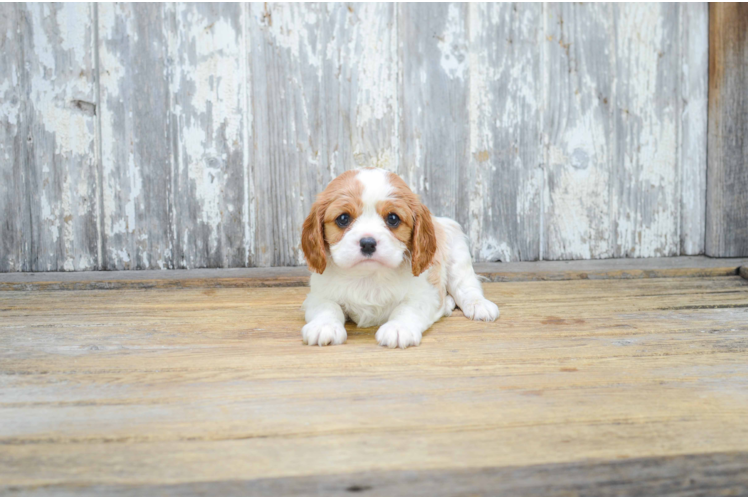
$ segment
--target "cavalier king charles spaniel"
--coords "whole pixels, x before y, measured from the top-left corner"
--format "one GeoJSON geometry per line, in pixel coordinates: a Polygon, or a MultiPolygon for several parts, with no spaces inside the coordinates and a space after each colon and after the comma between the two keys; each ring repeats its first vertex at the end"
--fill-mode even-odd
{"type": "Polygon", "coordinates": [[[424,331],[443,316],[450,316],[456,305],[472,320],[493,321],[499,317],[499,308],[484,297],[480,281],[474,271],[466,238],[457,222],[447,218],[433,216],[398,175],[381,169],[365,168],[345,172],[331,182],[315,201],[303,225],[302,248],[312,274],[310,284],[311,290],[304,302],[306,324],[302,330],[303,343],[310,345],[342,344],[348,339],[344,323],[348,318],[361,327],[380,325],[375,339],[382,346],[403,348],[419,345],[424,331]]]}

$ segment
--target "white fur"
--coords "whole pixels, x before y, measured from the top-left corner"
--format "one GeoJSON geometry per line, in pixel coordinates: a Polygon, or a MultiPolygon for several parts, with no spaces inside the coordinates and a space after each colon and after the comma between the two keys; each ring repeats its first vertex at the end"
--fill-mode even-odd
{"type": "Polygon", "coordinates": [[[438,281],[446,285],[448,295],[443,302],[438,289],[428,281],[428,274],[436,271],[433,267],[418,276],[413,276],[406,246],[394,236],[376,210],[376,203],[387,198],[392,189],[383,170],[361,170],[356,176],[364,186],[362,195],[363,211],[340,241],[330,248],[328,262],[323,274],[313,273],[310,281],[311,289],[304,303],[305,315],[307,323],[302,330],[303,342],[310,345],[342,344],[346,341],[345,320],[350,319],[362,327],[381,325],[376,334],[376,341],[382,346],[403,348],[419,345],[424,331],[443,316],[449,316],[457,304],[468,318],[476,320],[493,321],[499,317],[498,307],[483,297],[481,284],[473,269],[467,242],[459,225],[451,219],[432,216],[433,224],[441,226],[446,237],[441,243],[444,261],[438,281]],[[361,254],[359,240],[370,235],[377,240],[376,250],[370,258],[361,254]]]}

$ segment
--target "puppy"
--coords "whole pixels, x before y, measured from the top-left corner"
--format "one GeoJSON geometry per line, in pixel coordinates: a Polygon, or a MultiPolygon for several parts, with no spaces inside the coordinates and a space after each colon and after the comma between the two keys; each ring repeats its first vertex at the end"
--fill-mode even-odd
{"type": "Polygon", "coordinates": [[[466,239],[459,225],[451,219],[433,216],[398,175],[381,169],[366,168],[347,171],[332,181],[316,199],[303,225],[302,248],[312,274],[310,284],[312,288],[303,305],[307,324],[302,329],[303,343],[310,345],[342,344],[348,339],[344,324],[347,318],[364,327],[380,325],[375,338],[381,346],[404,348],[419,345],[424,331],[443,316],[450,316],[456,305],[472,320],[495,321],[499,315],[499,308],[484,297],[480,282],[474,271],[466,239]]]}

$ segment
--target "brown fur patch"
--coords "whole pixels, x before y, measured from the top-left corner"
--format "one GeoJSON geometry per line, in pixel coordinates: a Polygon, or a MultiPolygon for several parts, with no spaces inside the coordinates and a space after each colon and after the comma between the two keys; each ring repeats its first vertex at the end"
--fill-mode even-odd
{"type": "Polygon", "coordinates": [[[345,172],[336,178],[318,195],[302,228],[302,249],[305,255],[310,270],[322,274],[326,268],[328,243],[334,244],[342,238],[346,230],[338,227],[334,222],[337,217],[345,212],[351,215],[351,226],[356,217],[360,215],[362,208],[361,195],[363,191],[363,186],[356,178],[357,171],[351,170],[345,172]]]}
{"type": "Polygon", "coordinates": [[[376,210],[386,223],[387,217],[390,213],[394,213],[400,218],[401,222],[396,229],[390,228],[391,232],[395,235],[396,238],[410,247],[414,223],[414,214],[408,203],[403,200],[397,199],[391,199],[389,200],[381,201],[377,203],[376,210]]]}
{"type": "Polygon", "coordinates": [[[444,254],[443,249],[446,248],[446,233],[442,227],[442,226],[438,224],[434,224],[437,244],[431,267],[429,268],[428,281],[434,287],[439,291],[442,306],[446,298],[446,280],[442,279],[443,268],[444,264],[444,254]]]}
{"type": "Polygon", "coordinates": [[[400,177],[393,173],[388,173],[388,180],[393,187],[392,199],[402,202],[410,209],[412,218],[412,234],[408,246],[411,253],[412,271],[414,276],[418,276],[431,265],[437,247],[437,243],[434,226],[430,212],[426,206],[421,203],[419,198],[400,177]]]}

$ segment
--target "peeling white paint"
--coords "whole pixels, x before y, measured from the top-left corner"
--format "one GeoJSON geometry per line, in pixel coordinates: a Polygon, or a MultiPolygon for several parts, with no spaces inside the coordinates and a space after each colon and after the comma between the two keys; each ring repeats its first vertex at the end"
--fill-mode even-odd
{"type": "MultiPolygon", "coordinates": [[[[173,140],[170,165],[149,164],[135,152],[147,139],[136,129],[138,96],[130,96],[138,34],[134,18],[143,5],[98,5],[102,189],[103,230],[111,265],[116,267],[192,265],[209,255],[233,252],[229,245],[244,245],[244,263],[270,264],[278,253],[289,263],[302,263],[297,227],[314,193],[343,168],[368,164],[400,172],[420,193],[434,193],[444,182],[428,170],[434,163],[434,127],[459,134],[439,98],[465,99],[470,161],[443,179],[458,179],[467,168],[467,228],[477,260],[533,258],[521,247],[540,235],[544,256],[552,259],[671,255],[703,252],[705,195],[708,20],[706,5],[521,5],[479,4],[438,6],[443,15],[420,54],[429,56],[405,81],[402,54],[411,49],[400,37],[405,7],[382,4],[330,5],[257,4],[236,9],[242,19],[219,13],[221,8],[180,3],[163,7],[164,18],[148,26],[150,35],[161,33],[166,74],[154,74],[154,88],[168,80],[169,128],[156,133],[173,140]],[[257,219],[278,196],[252,175],[270,160],[286,170],[271,187],[285,194],[292,213],[273,212],[282,220],[257,219]],[[168,195],[173,201],[168,223],[146,215],[146,189],[161,175],[169,177],[168,195]],[[181,249],[152,241],[161,223],[180,239],[181,249]],[[272,114],[264,97],[268,80],[274,83],[272,114]],[[255,61],[279,53],[283,61],[265,60],[271,79],[255,61]],[[269,138],[273,149],[261,154],[259,137],[269,138]],[[409,96],[427,94],[429,99],[407,101],[409,96]],[[241,157],[240,173],[229,169],[241,157]],[[186,221],[191,208],[195,221],[186,221]]],[[[28,82],[27,118],[33,121],[39,191],[37,212],[41,225],[41,265],[45,269],[91,269],[96,255],[81,252],[88,220],[98,195],[92,183],[95,118],[73,103],[94,103],[93,14],[90,4],[25,5],[32,28],[25,79],[13,68],[0,77],[0,119],[8,130],[18,130],[22,102],[14,97],[21,82],[28,82]]],[[[14,152],[7,141],[0,145],[0,170],[13,163],[14,152]]],[[[17,39],[22,28],[5,28],[7,37],[17,39]]]]}
{"type": "Polygon", "coordinates": [[[463,43],[466,39],[465,26],[465,21],[459,10],[460,8],[459,4],[450,3],[448,9],[448,14],[444,31],[438,39],[438,47],[441,53],[441,57],[440,64],[444,71],[452,78],[458,78],[464,81],[466,73],[468,61],[467,52],[467,46],[463,43]]]}

